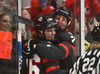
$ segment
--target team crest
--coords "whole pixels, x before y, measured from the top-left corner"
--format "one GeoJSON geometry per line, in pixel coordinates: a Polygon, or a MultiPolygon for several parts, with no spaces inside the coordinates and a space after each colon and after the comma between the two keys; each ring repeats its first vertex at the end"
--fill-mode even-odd
{"type": "Polygon", "coordinates": [[[41,16],[38,20],[38,21],[42,21],[43,19],[41,16]]]}

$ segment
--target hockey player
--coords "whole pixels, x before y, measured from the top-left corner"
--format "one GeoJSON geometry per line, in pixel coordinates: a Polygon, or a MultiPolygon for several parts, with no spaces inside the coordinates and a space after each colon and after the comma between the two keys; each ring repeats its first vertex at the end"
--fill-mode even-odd
{"type": "MultiPolygon", "coordinates": [[[[59,45],[55,47],[55,45],[53,44],[54,46],[52,48],[49,48],[46,46],[47,45],[47,43],[44,44],[44,43],[39,42],[39,43],[37,44],[35,51],[39,53],[41,55],[52,60],[61,60],[62,58],[66,58],[68,54],[73,50],[74,50],[75,47],[75,42],[73,42],[73,44],[70,44],[68,42],[63,42],[70,45],[67,45],[67,47],[64,47],[63,45],[59,45]],[[52,56],[51,53],[56,52],[52,56]],[[47,55],[51,55],[51,56],[47,56],[47,55]],[[59,47],[59,46],[62,46],[62,47],[59,47]],[[68,47],[68,46],[71,46],[71,47],[68,47]],[[46,53],[45,53],[46,50],[46,53]],[[45,48],[43,49],[43,48],[45,48]],[[69,50],[69,49],[71,49],[69,50]],[[63,48],[62,48],[63,47],[63,48]],[[48,49],[48,50],[47,50],[48,49]]],[[[27,51],[28,49],[27,46],[23,49],[23,52],[26,54],[26,57],[28,57],[29,58],[30,55],[34,54],[31,52],[31,50],[34,51],[33,45],[36,44],[36,42],[37,40],[34,39],[29,41],[30,47],[29,48],[31,49],[30,51],[27,51]],[[29,52],[30,54],[28,54],[29,52]]],[[[39,16],[39,17],[37,17],[37,19],[35,20],[35,26],[36,24],[44,24],[47,20],[46,19],[51,16],[45,15],[44,16],[39,16]],[[46,17],[45,19],[42,19],[42,17],[46,17]],[[42,20],[40,21],[41,18],[42,20]]],[[[39,29],[36,29],[36,30],[39,30],[40,32],[38,32],[39,34],[43,35],[42,32],[45,31],[41,29],[41,25],[39,29]]],[[[70,36],[69,36],[71,39],[74,39],[70,37],[73,36],[71,33],[70,36]]],[[[38,40],[39,41],[39,40],[38,40]]],[[[54,41],[53,41],[54,42],[54,41]]]]}
{"type": "MultiPolygon", "coordinates": [[[[51,32],[53,31],[49,29],[48,32],[44,32],[47,30],[44,30],[52,27],[55,27],[55,23],[57,27],[57,23],[51,20],[53,19],[49,17],[51,16],[39,16],[35,21],[36,31],[38,36],[39,42],[36,47],[35,50],[42,48],[41,47],[41,42],[42,44],[44,44],[43,48],[41,49],[47,50],[47,53],[49,50],[49,48],[51,51],[48,53],[51,54],[51,55],[48,56],[55,55],[53,56],[59,58],[63,59],[61,57],[63,56],[63,58],[67,57],[67,56],[75,47],[72,45],[66,42],[61,43],[55,47],[55,45],[54,45],[50,42],[54,42],[54,36],[50,38],[50,32],[51,32]],[[53,48],[54,50],[53,52],[51,49],[53,48]],[[49,36],[47,39],[46,36],[49,36]],[[42,38],[42,43],[41,41],[40,41],[42,38]],[[43,40],[47,40],[45,41],[43,41],[43,40]],[[38,46],[39,44],[40,46],[40,47],[38,46]],[[50,52],[52,51],[52,53],[50,52]],[[59,54],[60,52],[60,56],[59,54]],[[62,55],[64,54],[64,56],[62,55]],[[48,49],[45,49],[46,48],[48,49]],[[60,57],[57,57],[58,56],[60,57]]],[[[24,49],[23,51],[25,55],[29,56],[27,57],[31,56],[27,54],[32,53],[34,52],[31,51],[29,51],[33,49],[33,45],[34,41],[33,40],[29,40],[27,45],[24,49]],[[27,52],[28,49],[29,52],[27,52]]],[[[42,59],[40,57],[38,58],[39,57],[38,56],[34,54],[34,57],[32,59],[28,59],[31,60],[28,62],[31,62],[27,65],[30,65],[28,67],[30,68],[27,68],[32,70],[29,70],[28,69],[29,73],[30,74],[35,70],[33,67],[35,65],[32,64],[32,60],[35,60],[36,58],[36,62],[39,58],[42,59]]],[[[47,62],[45,61],[49,60],[44,58],[42,62],[41,60],[40,62],[40,63],[44,62],[42,63],[44,64],[47,66],[49,65],[45,64],[47,62]]],[[[56,69],[56,68],[59,69],[59,66],[57,62],[55,61],[56,64],[55,65],[53,68],[56,69]]],[[[65,74],[66,70],[63,71],[62,69],[59,73],[60,73],[60,72],[65,74]]],[[[49,68],[47,68],[46,73],[47,73],[51,70],[48,71],[49,68]]],[[[39,67],[37,68],[40,68],[42,67],[42,65],[39,67]]],[[[51,64],[49,64],[51,67],[52,62],[51,64]]],[[[44,52],[42,51],[40,50],[40,52],[44,52]]],[[[50,68],[53,70],[52,67],[50,68]]],[[[40,70],[43,71],[43,70],[44,69],[40,70]]],[[[46,54],[46,51],[44,51],[45,52],[46,54]]],[[[42,74],[42,72],[40,73],[42,74]]]]}
{"type": "MultiPolygon", "coordinates": [[[[70,9],[65,7],[58,7],[60,8],[56,9],[53,15],[53,17],[58,24],[60,27],[61,25],[61,29],[62,31],[58,33],[56,34],[58,34],[57,37],[57,44],[63,41],[67,41],[72,44],[75,44],[75,38],[73,34],[69,31],[68,31],[67,27],[68,28],[72,20],[72,13],[70,9]]],[[[73,50],[68,56],[67,58],[60,61],[60,63],[61,69],[62,69],[66,70],[71,68],[72,67],[74,62],[75,62],[74,59],[75,58],[73,54],[73,50]]]]}
{"type": "MultiPolygon", "coordinates": [[[[76,43],[74,35],[70,32],[69,31],[65,31],[70,24],[70,23],[72,19],[72,15],[71,10],[65,7],[60,7],[62,8],[59,8],[55,11],[54,16],[55,17],[57,16],[55,15],[58,15],[63,17],[66,19],[62,19],[67,21],[58,22],[61,20],[59,20],[60,16],[57,21],[57,18],[55,18],[56,21],[59,25],[58,28],[57,33],[58,33],[56,37],[57,37],[56,42],[56,44],[58,44],[64,41],[70,42],[69,43],[73,46],[75,46],[75,41],[76,43]],[[68,17],[68,21],[67,19],[68,17]]],[[[41,48],[37,49],[36,48],[36,52],[37,52],[43,56],[52,60],[61,60],[62,56],[61,58],[62,54],[57,53],[59,54],[54,53],[56,54],[49,56],[46,55],[51,55],[49,53],[51,52],[52,54],[53,50],[51,49],[50,49],[47,51],[48,50],[45,50],[49,48],[45,47],[46,49],[41,49],[43,48],[44,48],[45,44],[42,43],[39,45],[36,46],[41,48]],[[47,53],[44,52],[46,51],[47,53]],[[41,50],[41,53],[40,51],[41,50]]],[[[58,50],[56,47],[57,51],[55,52],[57,52],[61,51],[62,53],[62,50],[58,50]]],[[[42,22],[37,22],[40,23],[42,22]]]]}
{"type": "Polygon", "coordinates": [[[90,47],[90,50],[85,52],[83,55],[84,56],[79,57],[79,58],[75,64],[74,64],[71,74],[92,74],[93,70],[96,68],[98,63],[99,63],[100,59],[100,33],[99,35],[100,31],[100,24],[97,24],[92,31],[91,35],[92,37],[93,42],[92,43],[90,47]]]}
{"type": "MultiPolygon", "coordinates": [[[[72,46],[68,46],[70,47],[69,48],[67,51],[67,52],[70,51],[70,48],[73,48],[71,47],[76,45],[75,44],[75,38],[72,33],[68,32],[70,31],[65,31],[68,26],[69,26],[72,19],[72,15],[71,10],[65,7],[61,7],[57,9],[54,14],[54,18],[55,17],[57,18],[55,19],[61,27],[63,29],[59,30],[59,32],[62,31],[64,31],[60,33],[56,36],[58,37],[57,40],[57,44],[58,44],[63,41],[66,41],[70,43],[72,46]],[[59,19],[61,18],[59,16],[62,16],[63,18],[63,19],[61,22],[59,19]],[[56,16],[57,14],[58,16],[56,16]],[[58,19],[58,22],[57,20],[58,19]]],[[[61,60],[62,54],[65,55],[64,53],[60,54],[57,52],[62,51],[64,50],[61,50],[56,49],[56,51],[55,51],[51,49],[50,51],[50,48],[47,47],[46,44],[40,43],[37,45],[38,50],[37,48],[36,50],[38,53],[39,54],[49,59],[54,60],[61,60]],[[44,47],[45,45],[45,49],[43,49],[44,47]],[[48,55],[50,56],[47,56],[48,55]]],[[[65,60],[61,61],[61,65],[62,69],[66,69],[64,70],[72,68],[73,62],[74,64],[73,59],[75,59],[71,57],[73,57],[73,51],[70,56],[67,56],[69,57],[65,60]],[[63,61],[63,65],[62,63],[63,61]]],[[[65,54],[67,55],[70,53],[65,54]]]]}

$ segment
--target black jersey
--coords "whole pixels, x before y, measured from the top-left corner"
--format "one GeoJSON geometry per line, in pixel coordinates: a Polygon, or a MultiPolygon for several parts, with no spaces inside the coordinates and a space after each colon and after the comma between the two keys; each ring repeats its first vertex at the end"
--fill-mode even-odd
{"type": "MultiPolygon", "coordinates": [[[[54,59],[52,60],[48,60],[47,63],[46,61],[44,65],[46,66],[46,72],[49,74],[65,74],[66,70],[72,68],[74,62],[73,59],[74,55],[73,57],[73,52],[72,51],[75,47],[75,38],[72,33],[65,31],[67,32],[63,32],[62,35],[60,34],[62,36],[59,36],[58,41],[59,42],[57,46],[58,46],[62,49],[60,50],[60,51],[63,50],[61,51],[66,51],[61,53],[64,53],[63,54],[63,56],[66,52],[67,54],[67,59],[65,56],[63,60],[60,60],[60,67],[59,64],[57,61],[53,61],[56,60],[61,59],[61,55],[60,57],[61,54],[60,55],[61,52],[59,53],[58,50],[59,51],[58,49],[56,49],[56,51],[52,50],[50,50],[50,47],[46,47],[48,44],[49,43],[45,44],[45,45],[46,50],[42,50],[41,53],[39,50],[38,53],[39,51],[41,55],[45,55],[43,56],[46,57],[50,59],[54,59]],[[47,54],[46,51],[47,49],[51,55],[47,54]],[[56,58],[53,58],[57,56],[60,56],[56,58]],[[67,51],[64,50],[67,48],[67,51]],[[44,54],[41,54],[42,53],[44,52],[44,54]],[[56,54],[56,56],[54,56],[55,54],[56,54]],[[72,52],[67,52],[70,51],[72,52]],[[62,45],[60,46],[58,45],[62,45]],[[60,47],[64,47],[62,48],[60,47]],[[58,53],[58,54],[55,53],[57,53],[58,52],[58,53]],[[64,70],[61,70],[62,69],[64,70]]],[[[38,45],[42,45],[40,47],[42,46],[43,49],[44,47],[43,48],[44,44],[42,43],[38,45]]],[[[53,46],[52,49],[56,48],[51,44],[48,46],[53,46]]]]}
{"type": "Polygon", "coordinates": [[[71,74],[92,74],[92,71],[96,68],[98,63],[100,59],[100,49],[94,49],[96,50],[92,50],[85,52],[85,54],[83,56],[79,57],[79,58],[76,63],[75,63],[73,67],[72,72],[71,74]]]}
{"type": "Polygon", "coordinates": [[[66,72],[66,70],[61,70],[59,65],[59,61],[57,60],[50,60],[46,58],[43,58],[43,56],[40,56],[37,54],[32,55],[34,56],[33,59],[28,59],[28,60],[27,64],[28,63],[27,67],[28,71],[27,69],[27,74],[65,74],[66,72]]]}
{"type": "MultiPolygon", "coordinates": [[[[59,43],[63,41],[67,41],[74,46],[76,45],[76,40],[74,36],[71,32],[67,31],[63,31],[65,32],[62,32],[58,34],[57,43],[59,43]]],[[[75,61],[74,58],[75,58],[73,52],[73,51],[64,59],[59,61],[60,68],[64,70],[66,70],[72,68],[75,61]]],[[[69,49],[70,51],[70,48],[69,49]]]]}
{"type": "MultiPolygon", "coordinates": [[[[75,47],[69,43],[70,42],[65,41],[61,43],[56,46],[50,42],[46,41],[41,41],[41,42],[37,44],[36,50],[39,50],[40,53],[43,53],[44,52],[43,56],[44,55],[47,57],[51,57],[56,59],[60,59],[58,58],[62,59],[66,58],[68,55],[75,47]],[[42,51],[38,49],[44,49],[42,51]],[[50,53],[47,55],[45,54],[50,53]],[[52,57],[53,56],[55,57],[52,57]]],[[[26,73],[27,74],[32,74],[33,71],[37,69],[37,70],[41,72],[38,74],[43,74],[43,72],[46,72],[44,74],[47,73],[48,74],[52,72],[52,74],[56,71],[57,73],[55,74],[58,74],[58,70],[61,71],[59,73],[63,73],[61,72],[65,73],[65,71],[59,70],[59,67],[60,68],[58,63],[55,61],[56,62],[52,62],[52,60],[48,61],[47,62],[45,58],[43,58],[42,54],[36,55],[38,54],[34,54],[33,57],[33,59],[29,59],[29,61],[27,62],[29,62],[28,66],[26,66],[27,68],[28,67],[26,70],[28,69],[28,71],[26,73]],[[40,58],[40,62],[37,62],[36,64],[37,59],[38,61],[40,58]],[[34,69],[33,70],[34,67],[38,67],[34,69]],[[35,60],[36,58],[36,62],[35,60]],[[40,55],[42,56],[39,56],[40,55]]],[[[23,68],[22,68],[25,73],[25,71],[25,67],[24,66],[23,67],[23,68]]],[[[25,65],[25,63],[23,64],[25,65]]]]}
{"type": "MultiPolygon", "coordinates": [[[[39,63],[43,64],[38,67],[39,69],[42,68],[41,71],[41,72],[44,71],[42,67],[43,65],[46,71],[46,73],[51,74],[49,73],[53,74],[56,73],[54,74],[59,74],[57,73],[62,74],[64,73],[65,74],[65,69],[64,71],[59,69],[60,68],[58,63],[53,61],[54,60],[58,60],[65,59],[72,51],[73,49],[74,51],[75,45],[74,44],[75,42],[72,44],[73,43],[69,43],[71,41],[72,38],[72,41],[72,42],[76,40],[74,40],[74,36],[71,36],[73,35],[69,33],[67,33],[71,35],[70,37],[71,38],[70,41],[68,42],[66,39],[64,42],[64,40],[60,43],[59,43],[56,45],[55,45],[50,42],[46,41],[42,41],[38,43],[37,44],[36,48],[35,49],[38,54],[43,56],[49,59],[50,59],[50,61],[42,62],[42,61],[39,63]]],[[[31,72],[33,70],[32,68],[34,67],[31,68],[32,70],[28,70],[31,72]]],[[[45,61],[42,59],[41,59],[41,60],[45,61]]]]}
{"type": "Polygon", "coordinates": [[[44,65],[43,64],[43,57],[37,54],[34,54],[33,57],[34,58],[28,59],[23,55],[23,59],[21,71],[21,74],[46,74],[46,69],[44,65]]]}
{"type": "Polygon", "coordinates": [[[46,74],[45,70],[47,69],[44,67],[42,60],[43,62],[43,57],[41,55],[41,58],[38,54],[34,54],[33,57],[33,59],[28,59],[28,74],[46,74]]]}
{"type": "Polygon", "coordinates": [[[50,60],[46,58],[44,58],[43,61],[43,63],[46,68],[46,74],[66,74],[66,70],[61,70],[59,65],[59,61],[57,60],[50,60]]]}
{"type": "Polygon", "coordinates": [[[26,63],[26,67],[24,64],[22,67],[21,74],[65,74],[66,70],[60,70],[60,67],[58,63],[60,62],[56,60],[50,60],[46,58],[44,58],[44,57],[37,54],[34,54],[32,59],[25,59],[27,60],[25,64],[25,61],[23,61],[25,65],[26,63]],[[22,71],[23,69],[23,73],[22,71]]]}
{"type": "Polygon", "coordinates": [[[76,42],[74,35],[68,31],[64,32],[61,32],[58,37],[57,40],[58,38],[57,43],[56,45],[55,45],[49,42],[45,41],[37,44],[36,48],[36,52],[41,55],[49,59],[54,60],[59,60],[64,59],[73,51],[75,47],[75,42],[76,44],[75,40],[76,42]]]}

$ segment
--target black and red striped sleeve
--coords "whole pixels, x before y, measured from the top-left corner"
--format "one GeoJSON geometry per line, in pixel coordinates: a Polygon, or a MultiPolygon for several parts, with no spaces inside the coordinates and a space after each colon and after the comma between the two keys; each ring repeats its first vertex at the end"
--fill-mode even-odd
{"type": "Polygon", "coordinates": [[[64,41],[58,45],[64,48],[61,48],[66,50],[66,54],[64,58],[61,59],[65,59],[75,48],[75,46],[74,46],[67,41],[64,41]]]}
{"type": "Polygon", "coordinates": [[[36,50],[36,52],[44,57],[45,57],[51,60],[60,60],[66,58],[71,51],[74,50],[75,46],[72,45],[66,41],[63,42],[55,46],[54,44],[50,43],[38,43],[35,50],[36,50]]]}

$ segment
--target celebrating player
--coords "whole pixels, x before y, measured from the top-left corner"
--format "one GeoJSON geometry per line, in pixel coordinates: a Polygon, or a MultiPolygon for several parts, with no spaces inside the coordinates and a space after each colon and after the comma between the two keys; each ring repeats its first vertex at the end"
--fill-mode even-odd
{"type": "MultiPolygon", "coordinates": [[[[75,48],[74,46],[66,42],[60,43],[60,44],[56,46],[50,42],[54,42],[55,41],[54,36],[55,38],[55,32],[54,34],[55,28],[53,32],[53,29],[50,28],[55,27],[56,28],[57,27],[57,23],[53,20],[54,19],[49,17],[51,16],[40,16],[35,20],[35,24],[37,35],[38,40],[39,38],[39,42],[38,42],[36,47],[35,50],[39,49],[41,48],[41,43],[44,44],[43,48],[42,49],[48,50],[47,51],[48,52],[50,48],[51,52],[52,51],[52,54],[51,53],[50,51],[49,54],[50,54],[53,55],[58,58],[62,58],[60,59],[67,57],[70,52],[75,48]],[[51,50],[52,48],[55,50],[53,51],[51,50]],[[39,44],[40,46],[38,46],[39,44]],[[59,54],[60,52],[60,56],[59,54]],[[73,48],[70,48],[71,47],[73,48]],[[48,49],[45,49],[46,48],[48,49]],[[56,55],[55,54],[56,52],[56,55]],[[58,56],[60,57],[57,57],[58,56]]],[[[29,63],[30,62],[28,67],[30,68],[27,68],[31,70],[29,70],[29,74],[30,74],[34,71],[36,70],[32,67],[35,65],[31,63],[33,63],[37,64],[38,65],[38,68],[36,69],[41,68],[42,68],[42,69],[38,69],[41,70],[40,73],[42,74],[42,72],[41,71],[44,71],[45,73],[45,70],[49,72],[50,70],[49,71],[45,69],[43,70],[42,66],[43,68],[42,64],[40,67],[38,64],[40,63],[41,65],[41,63],[45,64],[47,62],[43,61],[48,59],[45,59],[45,57],[42,62],[42,59],[36,54],[35,53],[32,59],[29,59],[29,63]],[[31,60],[35,60],[36,58],[36,61],[34,62],[31,60]],[[35,62],[37,61],[37,58],[39,62],[35,62]],[[39,60],[40,58],[40,62],[39,60]]],[[[34,53],[31,51],[35,51],[33,49],[33,43],[35,42],[34,38],[33,40],[29,40],[27,46],[26,45],[23,51],[24,54],[27,55],[28,58],[30,58],[30,54],[34,53]]],[[[55,67],[55,68],[59,68],[58,63],[57,64],[55,67]]],[[[40,52],[44,52],[45,51],[41,51],[41,49],[40,52]]],[[[46,53],[46,50],[45,52],[46,53]]]]}

